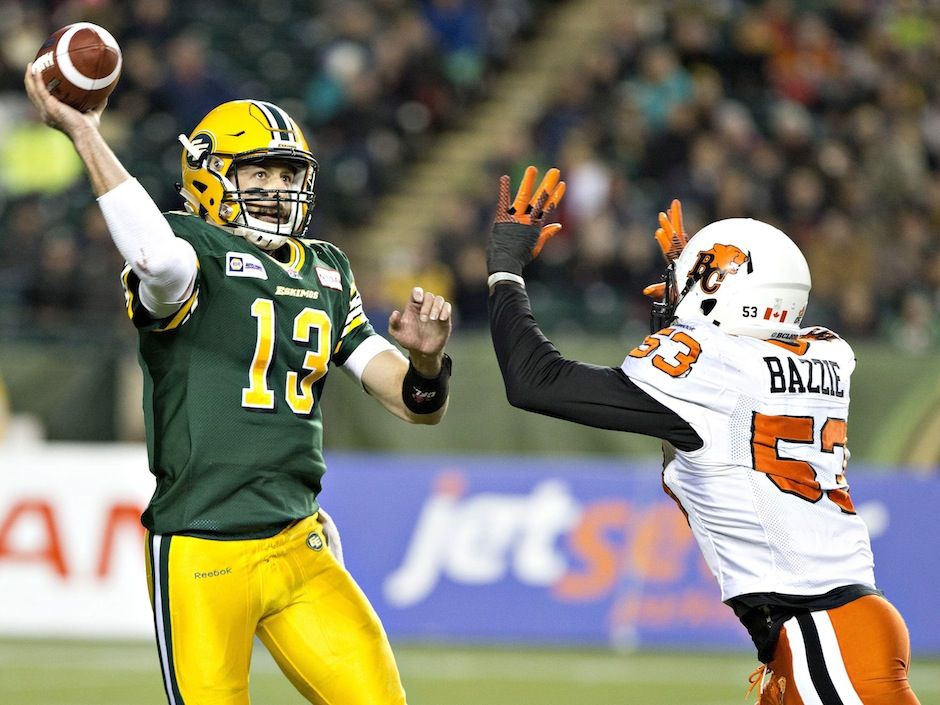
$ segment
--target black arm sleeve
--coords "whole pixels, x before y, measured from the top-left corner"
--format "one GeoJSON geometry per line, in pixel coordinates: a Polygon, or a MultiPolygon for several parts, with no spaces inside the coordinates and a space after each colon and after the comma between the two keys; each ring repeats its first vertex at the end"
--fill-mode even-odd
{"type": "Polygon", "coordinates": [[[643,391],[618,368],[597,366],[565,359],[540,330],[533,316],[525,288],[512,283],[497,283],[489,295],[489,318],[494,348],[502,374],[508,400],[515,407],[593,427],[638,433],[666,440],[680,450],[691,451],[702,447],[703,441],[688,422],[643,391]]]}

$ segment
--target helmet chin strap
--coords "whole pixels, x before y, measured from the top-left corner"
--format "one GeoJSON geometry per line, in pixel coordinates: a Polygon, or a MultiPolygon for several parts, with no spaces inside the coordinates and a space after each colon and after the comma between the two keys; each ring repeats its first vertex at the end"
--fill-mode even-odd
{"type": "Polygon", "coordinates": [[[289,235],[265,232],[252,229],[248,227],[240,226],[234,227],[234,233],[262,249],[268,251],[272,251],[276,250],[285,244],[289,238],[289,235]]]}
{"type": "Polygon", "coordinates": [[[244,225],[236,226],[236,234],[263,249],[273,251],[284,245],[293,233],[292,225],[295,219],[297,204],[292,204],[291,213],[286,222],[280,222],[276,225],[261,220],[251,215],[247,210],[247,206],[243,206],[242,216],[245,221],[244,225]],[[267,229],[275,226],[276,233],[267,229]]]}

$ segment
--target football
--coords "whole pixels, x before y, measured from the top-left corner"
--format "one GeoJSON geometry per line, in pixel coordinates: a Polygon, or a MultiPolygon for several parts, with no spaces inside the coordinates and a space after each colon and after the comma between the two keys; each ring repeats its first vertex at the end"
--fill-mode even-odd
{"type": "Polygon", "coordinates": [[[81,22],[68,25],[58,30],[45,40],[38,52],[32,66],[33,72],[39,74],[47,87],[55,97],[82,112],[98,106],[109,96],[116,86],[121,72],[122,56],[118,43],[108,31],[98,25],[86,22],[81,22]]]}

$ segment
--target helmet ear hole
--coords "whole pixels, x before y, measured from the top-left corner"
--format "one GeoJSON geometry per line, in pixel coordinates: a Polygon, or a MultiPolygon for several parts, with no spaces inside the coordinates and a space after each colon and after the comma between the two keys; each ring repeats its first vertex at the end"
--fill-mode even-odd
{"type": "Polygon", "coordinates": [[[705,316],[708,316],[716,306],[718,302],[716,298],[710,298],[702,301],[700,305],[700,309],[705,316]]]}

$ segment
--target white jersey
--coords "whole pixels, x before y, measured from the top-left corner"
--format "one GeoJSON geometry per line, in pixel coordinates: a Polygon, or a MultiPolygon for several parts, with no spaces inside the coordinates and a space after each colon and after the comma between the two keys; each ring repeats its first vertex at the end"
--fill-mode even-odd
{"type": "Polygon", "coordinates": [[[804,329],[795,343],[772,342],[726,334],[712,323],[678,323],[649,337],[626,357],[621,369],[644,391],[687,421],[705,442],[702,448],[691,452],[677,451],[664,470],[664,484],[683,508],[702,553],[720,585],[723,600],[750,593],[818,595],[851,583],[874,587],[873,560],[867,528],[853,508],[844,474],[850,376],[856,363],[850,346],[825,328],[804,329]]]}

